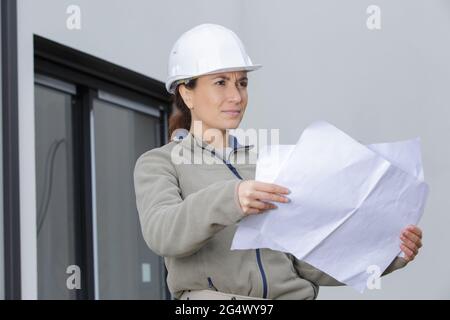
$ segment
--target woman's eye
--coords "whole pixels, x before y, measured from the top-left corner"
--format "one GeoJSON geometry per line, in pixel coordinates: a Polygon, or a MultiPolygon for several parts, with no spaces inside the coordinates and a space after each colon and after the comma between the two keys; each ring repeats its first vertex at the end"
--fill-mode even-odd
{"type": "Polygon", "coordinates": [[[241,81],[240,86],[246,88],[248,85],[248,83],[246,82],[242,82],[241,81]]]}
{"type": "Polygon", "coordinates": [[[221,85],[219,86],[225,85],[225,81],[223,80],[219,80],[221,81],[217,81],[216,84],[221,85]]]}

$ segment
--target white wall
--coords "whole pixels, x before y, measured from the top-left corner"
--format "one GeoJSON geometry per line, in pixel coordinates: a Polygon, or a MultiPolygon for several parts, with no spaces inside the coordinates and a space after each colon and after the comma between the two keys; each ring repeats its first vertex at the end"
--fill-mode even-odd
{"type": "Polygon", "coordinates": [[[450,298],[450,251],[447,247],[450,242],[448,228],[450,224],[448,186],[450,179],[450,149],[448,141],[450,134],[450,41],[450,2],[443,0],[424,1],[412,0],[297,1],[293,0],[273,1],[244,1],[245,28],[243,32],[255,61],[264,64],[264,68],[255,75],[250,107],[243,126],[281,128],[280,139],[282,143],[294,144],[304,127],[314,120],[323,119],[333,123],[359,140],[368,143],[400,140],[418,136],[422,137],[425,177],[431,189],[423,219],[420,224],[424,232],[424,246],[416,260],[405,269],[383,278],[382,289],[361,295],[348,288],[322,288],[319,298],[355,299],[434,298],[450,298]],[[381,31],[369,31],[366,27],[366,9],[371,3],[381,7],[381,31]]]}
{"type": "MultiPolygon", "coordinates": [[[[181,33],[195,25],[207,22],[222,24],[236,31],[242,39],[255,63],[262,63],[264,67],[250,75],[250,103],[242,127],[280,128],[281,143],[294,144],[303,128],[313,120],[326,119],[366,143],[399,140],[417,136],[422,138],[426,179],[432,187],[424,218],[420,225],[424,231],[424,245],[418,258],[405,269],[383,279],[382,290],[359,295],[348,288],[322,288],[319,298],[389,299],[394,298],[450,298],[450,255],[447,246],[450,236],[446,229],[450,222],[448,211],[450,198],[446,196],[446,182],[450,180],[450,152],[447,141],[450,131],[449,103],[450,57],[450,3],[445,0],[422,1],[418,0],[378,1],[355,0],[335,1],[329,0],[301,1],[289,0],[203,1],[89,0],[20,0],[20,75],[21,195],[22,207],[27,231],[33,231],[35,208],[34,184],[22,186],[34,171],[34,144],[31,36],[33,32],[160,80],[165,80],[168,53],[174,41],[181,33]],[[366,9],[371,3],[381,6],[382,30],[370,32],[366,27],[366,9]],[[72,4],[80,5],[82,17],[82,30],[72,32],[66,28],[66,8],[72,4]]],[[[25,287],[33,291],[35,276],[25,276],[25,287]]],[[[27,266],[24,270],[33,271],[36,266],[27,266]]]]}
{"type": "Polygon", "coordinates": [[[28,1],[18,1],[18,81],[19,85],[18,89],[19,99],[19,147],[20,195],[21,263],[22,295],[22,299],[37,299],[37,294],[36,233],[36,207],[35,184],[35,156],[34,113],[34,73],[33,54],[32,11],[28,1]]]}
{"type": "Polygon", "coordinates": [[[239,1],[213,1],[203,0],[185,1],[179,0],[159,1],[137,0],[74,0],[21,0],[27,2],[33,13],[33,32],[102,58],[111,62],[120,64],[128,68],[160,80],[165,79],[166,75],[167,58],[174,41],[181,33],[198,24],[206,22],[217,22],[235,30],[241,21],[239,1]],[[66,10],[70,5],[77,5],[81,10],[81,30],[68,30],[66,26],[67,17],[66,10]]]}

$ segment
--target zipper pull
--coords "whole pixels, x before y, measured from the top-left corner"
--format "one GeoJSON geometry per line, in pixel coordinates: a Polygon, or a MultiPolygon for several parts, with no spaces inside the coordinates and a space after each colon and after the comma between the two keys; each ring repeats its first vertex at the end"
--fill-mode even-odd
{"type": "Polygon", "coordinates": [[[208,279],[209,288],[212,288],[216,291],[218,291],[216,287],[214,285],[210,277],[206,278],[208,279]]]}

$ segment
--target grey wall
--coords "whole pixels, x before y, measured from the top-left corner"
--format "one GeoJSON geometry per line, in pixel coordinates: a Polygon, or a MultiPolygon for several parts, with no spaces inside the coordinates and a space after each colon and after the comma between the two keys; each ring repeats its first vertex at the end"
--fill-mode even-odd
{"type": "Polygon", "coordinates": [[[226,25],[236,30],[242,21],[240,13],[240,2],[236,0],[228,1],[220,1],[197,0],[188,2],[179,0],[161,1],[135,0],[126,1],[122,0],[21,0],[27,2],[33,13],[33,32],[118,64],[158,79],[164,79],[166,75],[167,58],[174,41],[181,33],[198,24],[205,22],[213,22],[226,25]],[[78,5],[81,10],[81,30],[67,30],[66,25],[67,16],[66,10],[69,5],[78,5]]]}
{"type": "MultiPolygon", "coordinates": [[[[424,246],[416,260],[405,269],[382,279],[382,290],[371,291],[361,295],[348,288],[322,288],[319,298],[355,299],[428,298],[450,298],[450,256],[447,246],[450,242],[448,207],[450,200],[446,193],[446,184],[450,179],[450,152],[447,141],[450,134],[450,91],[448,87],[450,80],[450,3],[445,0],[423,1],[419,0],[377,1],[356,0],[336,1],[329,0],[301,1],[288,0],[278,1],[259,0],[233,1],[186,1],[54,0],[19,0],[32,18],[32,32],[98,56],[160,80],[165,80],[168,53],[173,43],[182,32],[200,23],[209,22],[222,24],[236,31],[244,42],[254,62],[264,64],[262,69],[250,75],[250,102],[242,128],[280,128],[281,143],[294,144],[304,127],[314,120],[321,119],[329,121],[361,141],[368,143],[399,140],[417,136],[422,137],[425,177],[432,188],[424,217],[420,224],[424,231],[424,246]],[[66,9],[69,4],[79,4],[82,14],[82,30],[71,31],[66,28],[66,9]],[[371,3],[381,7],[381,30],[371,31],[366,28],[366,9],[371,3]]],[[[31,75],[23,71],[22,75],[30,82],[31,75]]],[[[22,34],[23,39],[31,40],[28,34],[22,34]]]]}
{"type": "Polygon", "coordinates": [[[303,128],[314,120],[323,119],[333,123],[359,140],[368,143],[399,140],[417,136],[422,137],[425,176],[431,190],[423,219],[420,224],[424,232],[424,246],[416,260],[405,269],[388,276],[382,280],[382,290],[374,290],[361,295],[348,288],[322,288],[319,298],[386,298],[450,298],[450,251],[447,247],[450,242],[448,228],[450,224],[448,186],[450,179],[450,152],[448,140],[450,136],[450,2],[444,0],[422,1],[418,0],[386,1],[381,0],[373,1],[358,0],[352,1],[252,1],[243,1],[246,23],[243,32],[255,60],[266,66],[255,76],[251,96],[251,105],[243,125],[248,126],[281,128],[280,137],[282,143],[295,143],[303,128]],[[381,7],[381,30],[369,31],[366,26],[366,9],[371,3],[381,7]]]}

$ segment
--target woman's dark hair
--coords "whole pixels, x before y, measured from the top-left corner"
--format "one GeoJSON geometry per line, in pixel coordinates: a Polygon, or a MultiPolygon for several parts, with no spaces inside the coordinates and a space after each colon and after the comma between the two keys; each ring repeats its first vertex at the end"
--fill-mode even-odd
{"type": "MultiPolygon", "coordinates": [[[[173,97],[172,104],[172,113],[169,119],[169,141],[173,133],[177,129],[183,129],[190,130],[191,122],[191,114],[190,110],[185,103],[179,91],[179,83],[175,89],[175,93],[173,97]]],[[[197,79],[192,79],[185,83],[185,86],[189,89],[194,89],[196,85],[197,79]]]]}

